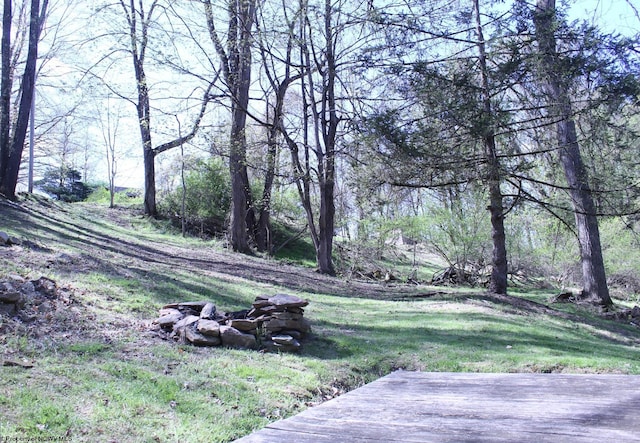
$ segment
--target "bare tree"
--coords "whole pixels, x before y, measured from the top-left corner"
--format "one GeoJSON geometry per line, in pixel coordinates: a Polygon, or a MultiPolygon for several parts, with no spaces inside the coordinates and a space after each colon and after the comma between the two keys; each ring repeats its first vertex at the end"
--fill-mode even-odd
{"type": "Polygon", "coordinates": [[[135,101],[143,150],[145,186],[144,203],[145,214],[153,217],[157,216],[155,176],[155,157],[161,153],[180,146],[194,138],[198,131],[209,101],[209,95],[214,83],[210,82],[203,95],[200,111],[193,123],[190,132],[173,140],[154,147],[152,142],[151,109],[151,100],[145,64],[149,42],[149,30],[155,19],[154,13],[159,6],[159,0],[152,1],[149,10],[145,12],[144,0],[130,0],[127,5],[124,0],[118,0],[127,21],[130,44],[129,51],[132,57],[136,83],[137,97],[135,101]]]}
{"type": "Polygon", "coordinates": [[[112,101],[107,97],[107,104],[104,114],[98,109],[99,123],[104,143],[105,149],[105,157],[107,168],[107,176],[110,198],[110,208],[114,208],[114,201],[116,188],[115,181],[117,173],[118,159],[117,145],[118,131],[120,120],[120,115],[119,111],[113,113],[110,105],[112,101]]]}
{"type": "Polygon", "coordinates": [[[255,218],[247,167],[247,150],[246,129],[249,101],[249,93],[251,81],[252,57],[252,36],[256,10],[256,0],[229,0],[228,5],[228,20],[226,49],[216,27],[214,15],[210,0],[203,0],[210,38],[221,61],[225,85],[231,101],[231,121],[229,162],[232,198],[229,234],[231,245],[234,251],[246,253],[251,251],[249,234],[254,228],[255,218]]]}
{"type": "Polygon", "coordinates": [[[298,56],[293,62],[293,74],[300,99],[300,110],[290,109],[286,112],[288,123],[281,119],[280,130],[291,154],[294,180],[306,215],[307,223],[315,249],[318,271],[330,275],[336,274],[332,256],[336,214],[337,159],[344,142],[344,128],[351,117],[350,93],[346,79],[348,70],[356,65],[356,54],[369,37],[364,31],[367,13],[366,3],[362,2],[335,1],[327,0],[315,2],[299,0],[295,15],[298,22],[286,32],[294,35],[295,49],[298,56]]]}
{"type": "Polygon", "coordinates": [[[290,149],[296,185],[307,216],[307,221],[316,252],[316,259],[319,272],[331,275],[335,274],[332,256],[335,218],[335,203],[334,198],[336,169],[335,165],[336,145],[340,120],[338,116],[336,93],[337,69],[336,50],[337,40],[335,25],[337,13],[331,1],[325,0],[321,8],[313,11],[322,12],[322,20],[315,30],[312,25],[306,0],[300,0],[299,7],[298,32],[300,81],[302,138],[296,141],[283,124],[280,128],[290,149]],[[312,206],[313,178],[317,181],[320,202],[317,218],[312,206]],[[311,166],[312,156],[315,157],[314,167],[311,166]]]}
{"type": "Polygon", "coordinates": [[[286,131],[283,120],[286,113],[285,101],[290,87],[305,75],[301,69],[294,72],[295,29],[300,11],[295,7],[291,12],[283,0],[282,8],[278,11],[283,15],[276,17],[267,17],[265,11],[261,10],[257,30],[257,38],[262,62],[261,68],[268,86],[264,87],[266,111],[265,121],[258,122],[266,128],[266,160],[263,167],[264,173],[264,184],[260,201],[256,202],[257,218],[255,229],[255,242],[259,251],[272,252],[273,240],[271,233],[271,210],[272,190],[276,176],[277,161],[279,144],[282,132],[286,131]],[[276,47],[278,40],[277,36],[282,32],[282,18],[287,30],[286,37],[282,43],[282,47],[276,47]],[[266,28],[270,24],[275,25],[275,29],[266,28]]]}

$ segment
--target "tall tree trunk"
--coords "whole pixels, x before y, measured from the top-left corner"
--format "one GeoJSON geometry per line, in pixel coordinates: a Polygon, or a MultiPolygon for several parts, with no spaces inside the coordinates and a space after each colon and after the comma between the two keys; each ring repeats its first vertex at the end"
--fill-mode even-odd
{"type": "Polygon", "coordinates": [[[324,149],[323,155],[318,159],[320,180],[320,208],[318,220],[319,236],[319,246],[317,252],[318,267],[320,272],[331,275],[335,275],[332,257],[334,232],[335,214],[335,149],[338,125],[339,121],[336,109],[335,87],[336,77],[335,38],[333,26],[333,7],[330,0],[325,0],[325,20],[324,27],[326,42],[326,68],[323,81],[321,120],[321,126],[319,130],[322,134],[324,149]]]}
{"type": "Polygon", "coordinates": [[[234,251],[246,253],[252,252],[248,237],[253,234],[255,226],[255,216],[247,168],[246,147],[246,124],[251,78],[251,42],[255,11],[255,0],[232,0],[231,4],[228,47],[229,61],[229,68],[227,72],[227,81],[232,94],[232,122],[230,140],[230,167],[232,194],[230,229],[231,244],[234,251]]]}
{"type": "Polygon", "coordinates": [[[239,252],[247,253],[251,251],[249,243],[249,224],[250,216],[248,209],[250,202],[248,198],[250,191],[248,184],[246,169],[246,150],[244,129],[240,135],[237,131],[238,124],[237,122],[232,125],[232,131],[229,162],[231,181],[231,198],[230,241],[233,250],[239,252]]]}
{"type": "Polygon", "coordinates": [[[12,17],[12,4],[11,0],[4,0],[2,25],[1,56],[0,106],[0,184],[5,174],[5,169],[9,158],[10,146],[10,113],[12,82],[11,67],[11,39],[12,17]]]}
{"type": "Polygon", "coordinates": [[[559,56],[556,50],[555,30],[557,26],[555,0],[537,0],[534,19],[540,55],[540,75],[547,98],[550,115],[556,120],[556,133],[560,159],[570,191],[578,233],[580,247],[583,279],[583,293],[587,298],[597,300],[606,307],[613,304],[608,291],[595,206],[588,182],[588,174],[582,159],[566,81],[563,81],[559,56]]]}
{"type": "Polygon", "coordinates": [[[216,31],[213,11],[210,0],[204,0],[203,3],[207,20],[209,34],[222,63],[222,69],[231,101],[231,122],[229,168],[231,180],[231,216],[229,230],[230,243],[233,250],[246,253],[252,252],[248,236],[255,230],[255,216],[248,175],[246,153],[246,124],[251,76],[251,61],[252,31],[255,18],[256,0],[229,0],[229,23],[227,35],[227,48],[226,51],[216,31]]]}
{"type": "Polygon", "coordinates": [[[155,154],[152,143],[150,109],[150,101],[146,75],[144,70],[143,59],[138,56],[134,52],[134,63],[138,93],[137,111],[139,127],[143,149],[144,181],[145,185],[144,194],[144,211],[147,216],[153,217],[157,217],[156,193],[155,180],[155,154]]]}
{"type": "Polygon", "coordinates": [[[29,122],[29,117],[35,90],[36,65],[38,54],[38,44],[48,5],[48,0],[44,0],[41,8],[40,0],[31,0],[29,43],[26,63],[21,88],[21,96],[13,139],[10,144],[9,156],[6,161],[0,184],[0,193],[11,199],[15,199],[15,194],[26,134],[29,122]]]}
{"type": "Polygon", "coordinates": [[[152,23],[154,12],[159,3],[155,0],[151,3],[148,13],[145,13],[143,0],[139,0],[137,7],[135,0],[129,0],[128,6],[124,0],[119,1],[129,26],[130,50],[132,57],[137,88],[137,100],[136,107],[143,151],[145,188],[144,193],[144,210],[146,215],[153,217],[158,217],[156,198],[155,167],[155,157],[161,153],[180,146],[192,139],[196,135],[210,99],[209,94],[215,81],[210,83],[204,93],[199,115],[195,120],[190,132],[183,136],[180,132],[177,138],[155,147],[152,143],[150,96],[145,68],[145,60],[148,41],[148,31],[152,23]]]}
{"type": "Polygon", "coordinates": [[[271,220],[272,190],[276,174],[278,151],[278,134],[286,132],[283,126],[284,103],[286,94],[290,85],[295,81],[303,78],[304,74],[300,72],[292,77],[291,72],[293,66],[292,61],[296,23],[295,19],[288,23],[289,32],[287,42],[286,56],[282,59],[283,67],[282,80],[277,80],[279,72],[270,69],[271,64],[268,59],[273,56],[265,46],[265,40],[259,40],[262,65],[266,76],[275,95],[275,102],[272,109],[267,105],[267,154],[263,192],[259,206],[259,217],[256,225],[255,236],[256,244],[259,251],[273,253],[273,239],[271,233],[271,220]],[[268,114],[271,109],[271,115],[268,114]]]}
{"type": "Polygon", "coordinates": [[[489,288],[493,293],[507,294],[507,276],[508,269],[505,232],[504,227],[504,218],[503,197],[500,187],[501,181],[500,164],[496,151],[496,140],[493,122],[493,111],[491,105],[485,43],[480,13],[479,0],[474,0],[474,7],[476,19],[476,27],[478,40],[479,60],[482,85],[483,105],[483,110],[486,128],[483,138],[485,160],[488,170],[486,176],[486,180],[488,184],[490,203],[488,208],[490,212],[492,231],[492,241],[493,245],[492,258],[492,270],[489,288]]]}
{"type": "Polygon", "coordinates": [[[152,3],[149,13],[145,17],[142,0],[137,8],[134,0],[130,0],[127,10],[124,0],[120,0],[120,4],[127,18],[129,29],[130,46],[134,68],[137,90],[137,100],[136,107],[138,119],[138,123],[143,149],[144,179],[145,184],[144,195],[144,211],[147,216],[157,217],[155,178],[155,153],[153,149],[151,133],[150,100],[147,79],[144,65],[148,40],[148,30],[153,12],[157,4],[157,0],[152,3]]]}
{"type": "MultiPolygon", "coordinates": [[[[150,128],[149,99],[148,92],[145,86],[141,87],[138,81],[138,109],[139,127],[143,148],[144,184],[144,213],[148,216],[153,217],[157,217],[156,191],[155,180],[155,152],[153,148],[150,128]]],[[[146,80],[143,72],[142,78],[146,80]]]]}
{"type": "MultiPolygon", "coordinates": [[[[144,210],[145,214],[151,217],[157,217],[155,178],[155,153],[153,149],[151,131],[150,104],[150,100],[146,74],[144,68],[144,51],[145,47],[141,49],[143,52],[138,53],[136,44],[132,42],[134,53],[133,59],[137,86],[138,96],[137,107],[138,122],[143,148],[144,182],[145,183],[144,196],[144,210]]],[[[137,38],[134,33],[131,38],[137,38]]]]}
{"type": "Polygon", "coordinates": [[[490,203],[489,208],[491,220],[493,249],[492,254],[492,270],[489,291],[499,294],[507,294],[508,263],[507,261],[506,240],[504,225],[504,220],[503,197],[500,188],[500,182],[498,179],[489,177],[489,189],[490,203]]]}
{"type": "MultiPolygon", "coordinates": [[[[300,51],[299,74],[294,79],[300,79],[301,99],[302,140],[299,144],[293,140],[282,124],[278,126],[291,152],[295,181],[302,204],[305,210],[309,229],[316,253],[318,271],[325,274],[336,275],[332,258],[335,216],[335,149],[339,119],[337,114],[335,92],[337,74],[335,52],[335,38],[332,20],[334,16],[333,6],[329,0],[325,0],[324,19],[322,34],[323,46],[314,46],[318,43],[311,37],[311,29],[306,0],[300,0],[300,14],[298,18],[299,35],[297,39],[300,51]],[[311,203],[312,170],[318,181],[320,205],[316,220],[311,203]],[[315,168],[310,167],[312,151],[315,155],[315,168]],[[317,74],[321,75],[321,84],[315,84],[317,74]],[[299,152],[299,145],[303,147],[303,152],[299,152]],[[324,57],[317,57],[320,52],[324,57]]],[[[293,33],[294,27],[289,30],[293,33]]]]}

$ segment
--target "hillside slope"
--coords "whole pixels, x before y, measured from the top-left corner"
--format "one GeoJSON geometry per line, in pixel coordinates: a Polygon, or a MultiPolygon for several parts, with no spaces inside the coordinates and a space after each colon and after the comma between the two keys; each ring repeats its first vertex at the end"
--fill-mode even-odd
{"type": "Polygon", "coordinates": [[[591,372],[640,373],[640,334],[635,327],[601,319],[593,309],[577,306],[548,306],[545,301],[551,293],[530,292],[521,297],[491,295],[479,291],[378,284],[327,277],[307,269],[257,257],[228,253],[220,243],[186,239],[165,232],[162,224],[151,221],[134,211],[86,204],[65,205],[33,197],[17,204],[0,200],[0,230],[19,240],[19,245],[0,247],[0,281],[34,280],[57,285],[56,294],[26,306],[20,315],[0,315],[0,437],[63,437],[71,441],[231,441],[271,421],[288,416],[397,369],[436,371],[526,372],[591,372]],[[162,305],[177,301],[212,300],[225,311],[246,308],[258,294],[291,293],[311,301],[304,314],[311,321],[312,334],[299,354],[282,354],[220,348],[200,348],[182,345],[157,334],[151,323],[162,305]]]}

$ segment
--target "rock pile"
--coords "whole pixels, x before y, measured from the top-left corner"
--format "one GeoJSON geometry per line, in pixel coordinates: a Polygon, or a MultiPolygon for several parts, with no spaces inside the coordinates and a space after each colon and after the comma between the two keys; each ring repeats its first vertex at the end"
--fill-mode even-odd
{"type": "Polygon", "coordinates": [[[17,239],[8,235],[6,232],[0,231],[0,246],[8,246],[17,245],[21,242],[17,239]]]}
{"type": "Polygon", "coordinates": [[[29,281],[17,275],[10,275],[6,281],[0,281],[0,315],[12,316],[19,315],[24,322],[30,320],[28,311],[33,311],[37,312],[50,311],[53,307],[54,300],[58,298],[58,289],[55,282],[45,277],[41,277],[36,280],[29,281]]]}
{"type": "Polygon", "coordinates": [[[46,299],[55,297],[56,286],[55,282],[45,277],[41,277],[37,280],[28,281],[17,275],[12,275],[8,280],[0,282],[0,315],[12,316],[16,314],[25,307],[26,304],[37,300],[44,302],[46,299]]]}
{"type": "Polygon", "coordinates": [[[218,310],[214,303],[207,301],[176,303],[165,305],[160,311],[160,317],[153,322],[170,337],[182,342],[202,346],[225,346],[241,348],[273,350],[289,352],[301,350],[301,341],[310,331],[310,324],[304,316],[304,308],[309,302],[295,296],[284,294],[277,294],[272,296],[264,295],[256,297],[251,309],[228,313],[218,310]]]}

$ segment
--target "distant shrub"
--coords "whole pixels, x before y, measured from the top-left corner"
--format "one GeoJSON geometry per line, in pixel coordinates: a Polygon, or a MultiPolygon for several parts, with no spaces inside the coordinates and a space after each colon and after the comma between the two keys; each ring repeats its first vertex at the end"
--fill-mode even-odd
{"type": "Polygon", "coordinates": [[[184,197],[186,213],[182,214],[183,191],[181,185],[165,195],[160,202],[160,211],[178,224],[185,220],[188,230],[199,235],[216,236],[224,229],[230,206],[230,185],[227,171],[221,161],[213,159],[207,161],[201,160],[196,162],[194,166],[186,173],[185,178],[186,192],[184,197]]]}
{"type": "Polygon", "coordinates": [[[72,168],[64,168],[49,168],[45,171],[43,179],[36,182],[35,186],[55,199],[67,202],[77,202],[85,200],[91,192],[91,188],[81,180],[82,174],[78,171],[72,168]]]}

